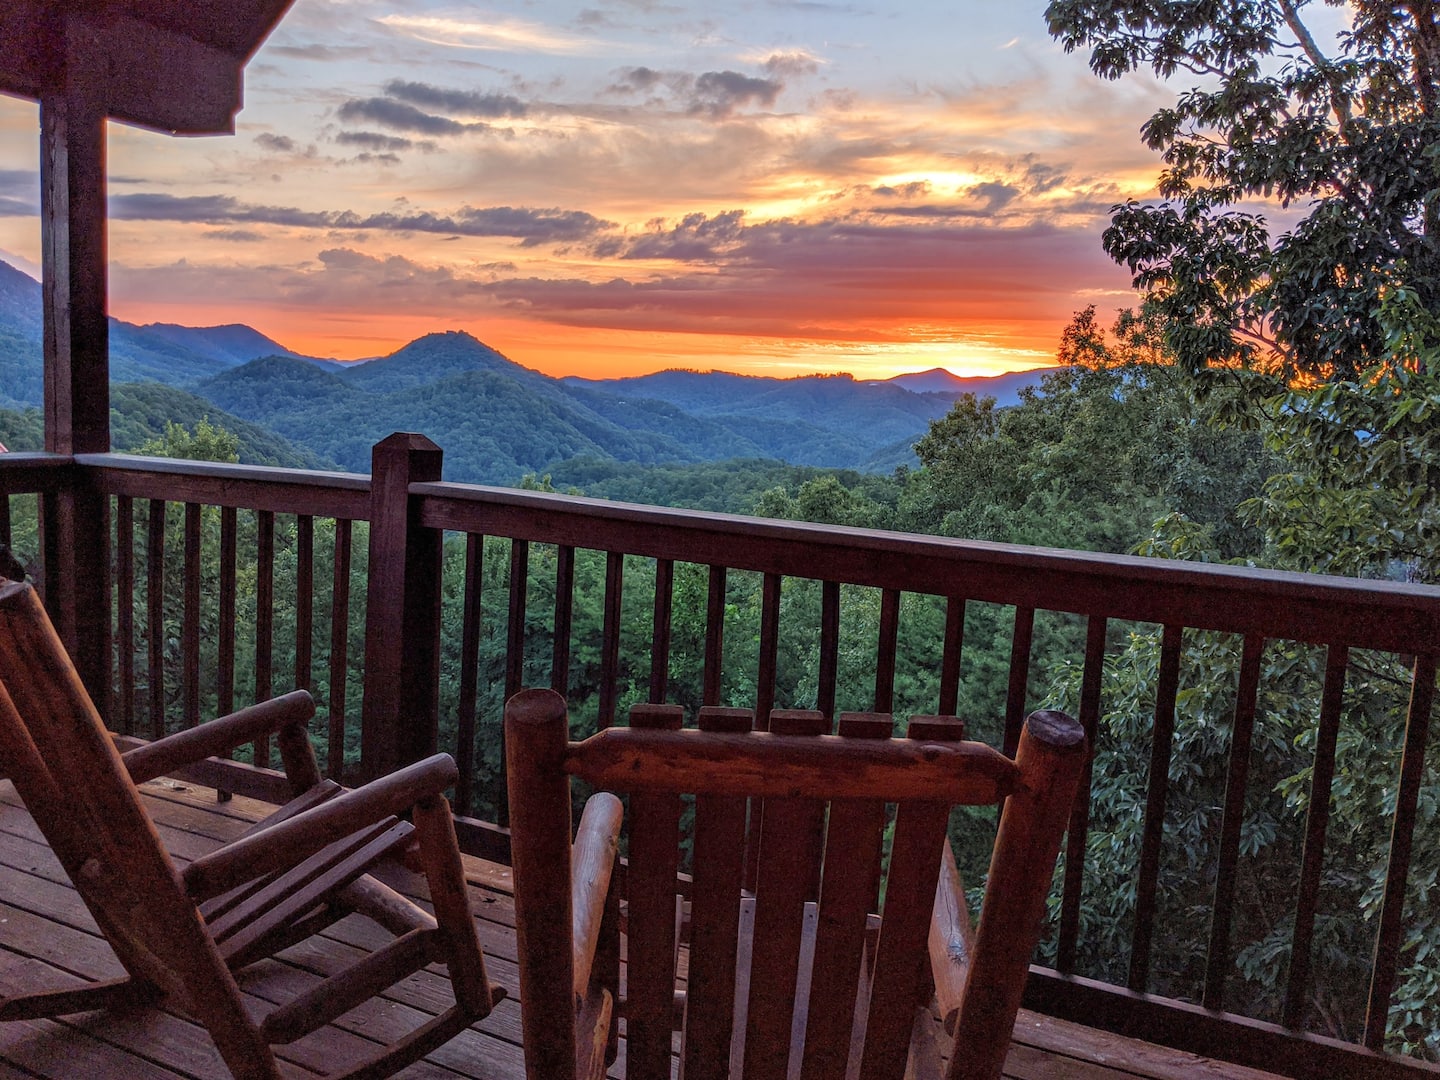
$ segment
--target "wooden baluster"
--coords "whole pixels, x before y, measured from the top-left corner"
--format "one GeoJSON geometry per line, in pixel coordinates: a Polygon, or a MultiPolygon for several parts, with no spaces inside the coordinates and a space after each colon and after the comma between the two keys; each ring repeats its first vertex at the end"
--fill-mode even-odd
{"type": "Polygon", "coordinates": [[[671,559],[656,559],[654,607],[652,624],[650,702],[658,704],[665,701],[668,691],[670,653],[671,649],[674,563],[671,559]]]}
{"type": "Polygon", "coordinates": [[[184,727],[189,728],[198,725],[200,718],[199,692],[200,672],[201,614],[201,505],[187,501],[184,512],[183,607],[181,631],[182,675],[182,711],[184,727]]]}
{"type": "MultiPolygon", "coordinates": [[[[691,935],[683,1044],[683,1074],[687,1080],[721,1080],[728,1076],[734,1017],[736,965],[745,851],[746,798],[701,794],[695,798],[691,935]]],[[[703,732],[745,732],[753,728],[754,714],[748,709],[701,708],[697,724],[703,732]]]]}
{"type": "MultiPolygon", "coordinates": [[[[627,877],[629,908],[627,1041],[627,1077],[631,1080],[669,1080],[671,1073],[671,1037],[674,1015],[676,928],[676,892],[679,852],[680,795],[668,792],[636,793],[630,795],[629,866],[627,877]]],[[[630,727],[651,730],[679,730],[684,714],[679,706],[645,704],[632,707],[630,727]]]]}
{"type": "Polygon", "coordinates": [[[840,583],[825,580],[822,584],[822,596],[818,682],[816,708],[830,721],[835,714],[838,672],[841,598],[840,583]]]}
{"type": "Polygon", "coordinates": [[[1012,758],[1015,754],[1026,714],[1026,704],[1035,612],[1033,607],[1016,607],[1012,636],[1003,747],[1004,753],[1012,758]]]}
{"type": "MultiPolygon", "coordinates": [[[[118,687],[116,718],[119,732],[133,736],[135,723],[135,623],[134,618],[135,588],[135,554],[133,498],[119,495],[116,500],[116,560],[118,687]]],[[[0,542],[9,543],[7,535],[0,542]]]]}
{"type": "Polygon", "coordinates": [[[217,711],[221,716],[235,711],[235,683],[237,576],[238,524],[236,507],[227,506],[220,509],[220,534],[217,665],[217,711]]]}
{"type": "MultiPolygon", "coordinates": [[[[265,701],[273,695],[274,588],[275,540],[275,517],[272,511],[257,511],[256,516],[257,537],[256,628],[254,683],[255,702],[265,701]]],[[[257,766],[270,767],[270,738],[264,737],[254,742],[254,762],[257,766]]]]}
{"type": "Polygon", "coordinates": [[[623,552],[607,552],[601,652],[601,671],[598,691],[597,724],[602,730],[613,724],[617,705],[619,660],[624,561],[623,552]]]}
{"type": "Polygon", "coordinates": [[[571,640],[573,633],[573,618],[575,571],[575,550],[573,546],[558,545],[556,555],[556,585],[551,677],[551,686],[558,694],[567,694],[569,687],[571,640]]]}
{"type": "Polygon", "coordinates": [[[505,681],[505,696],[507,700],[524,687],[524,655],[529,556],[529,542],[522,540],[512,540],[509,578],[508,583],[508,609],[505,681]]]}
{"type": "MultiPolygon", "coordinates": [[[[784,1080],[791,1049],[793,1016],[803,931],[804,903],[812,894],[810,875],[798,869],[817,865],[821,854],[819,839],[824,823],[825,803],[818,798],[772,798],[767,800],[756,888],[751,971],[747,1009],[743,1075],[749,1080],[784,1080]]],[[[812,737],[828,733],[831,724],[822,712],[813,710],[777,710],[771,714],[770,733],[783,736],[812,737]]]]}
{"type": "Polygon", "coordinates": [[[1207,1009],[1223,1009],[1225,985],[1231,964],[1231,933],[1238,868],[1241,831],[1243,822],[1264,638],[1253,633],[1244,639],[1233,723],[1212,919],[1202,1002],[1207,1009]]]}
{"type": "Polygon", "coordinates": [[[348,673],[352,523],[347,519],[336,519],[335,526],[332,601],[331,641],[329,665],[329,695],[327,776],[338,781],[343,781],[348,673]]]}
{"type": "Polygon", "coordinates": [[[892,711],[901,595],[898,589],[883,589],[878,632],[874,702],[873,710],[878,713],[888,713],[892,711]]]}
{"type": "MultiPolygon", "coordinates": [[[[1093,755],[1087,758],[1081,773],[1080,785],[1067,832],[1066,858],[1056,965],[1061,974],[1073,973],[1079,928],[1081,900],[1087,845],[1093,755]]],[[[1089,745],[1094,747],[1098,728],[1107,622],[1102,616],[1089,616],[1080,702],[1080,722],[1085,731],[1089,745]]]]}
{"type": "Polygon", "coordinates": [[[1155,704],[1151,754],[1147,783],[1147,798],[1137,879],[1136,917],[1132,937],[1128,982],[1129,989],[1144,992],[1148,980],[1150,954],[1158,896],[1158,885],[1165,810],[1168,797],[1169,770],[1175,725],[1175,708],[1178,690],[1180,654],[1183,632],[1180,626],[1166,625],[1163,631],[1155,704]]]}
{"type": "Polygon", "coordinates": [[[1416,820],[1418,798],[1424,775],[1424,755],[1435,694],[1437,660],[1434,655],[1416,657],[1412,680],[1410,700],[1380,922],[1377,937],[1364,1033],[1364,1045],[1377,1052],[1383,1048],[1401,947],[1402,919],[1416,820]]]}
{"type": "Polygon", "coordinates": [[[473,809],[475,732],[478,694],[479,662],[478,653],[482,632],[483,535],[471,533],[466,538],[460,654],[460,674],[457,708],[456,756],[458,777],[455,793],[455,810],[462,815],[470,815],[473,809]]]}
{"type": "Polygon", "coordinates": [[[713,706],[720,704],[724,641],[724,623],[727,575],[725,566],[712,565],[709,570],[709,579],[702,693],[702,705],[713,706]]]}
{"type": "Polygon", "coordinates": [[[296,574],[294,688],[313,690],[313,613],[314,591],[314,517],[301,513],[296,520],[296,574]]]}
{"type": "Polygon", "coordinates": [[[1315,758],[1313,766],[1290,964],[1282,1015],[1286,1028],[1300,1028],[1308,1003],[1315,919],[1317,913],[1336,752],[1349,652],[1346,646],[1333,645],[1328,649],[1315,758]]]}
{"type": "Polygon", "coordinates": [[[958,708],[958,697],[963,649],[966,602],[963,598],[953,596],[946,599],[946,617],[938,710],[940,715],[954,715],[958,708]]]}
{"type": "Polygon", "coordinates": [[[165,734],[164,607],[164,562],[166,505],[163,500],[151,499],[148,506],[149,512],[147,543],[147,619],[150,734],[151,739],[161,738],[165,734]]]}

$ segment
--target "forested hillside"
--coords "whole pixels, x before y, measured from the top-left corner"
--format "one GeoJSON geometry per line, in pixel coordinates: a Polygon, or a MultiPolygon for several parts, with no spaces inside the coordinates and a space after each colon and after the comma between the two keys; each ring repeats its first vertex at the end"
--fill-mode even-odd
{"type": "MultiPolygon", "coordinates": [[[[370,469],[370,446],[395,430],[422,431],[444,448],[447,479],[512,485],[528,474],[561,469],[571,458],[672,466],[744,458],[883,473],[916,462],[910,449],[931,421],[943,415],[959,394],[993,387],[1004,403],[1016,401],[1020,387],[1038,382],[1039,372],[967,380],[933,370],[876,382],[839,375],[779,379],[714,372],[667,371],[633,380],[556,379],[525,367],[464,332],[431,333],[377,360],[345,363],[300,356],[245,325],[194,328],[165,324],[139,326],[111,320],[111,375],[116,382],[154,381],[185,390],[214,404],[216,421],[238,430],[223,414],[277,434],[317,460],[362,473],[370,469]]],[[[0,262],[0,408],[38,407],[41,399],[40,292],[38,282],[0,262]]],[[[196,411],[176,397],[175,423],[193,424],[196,411]]],[[[250,455],[257,436],[248,428],[241,455],[250,455]]],[[[153,394],[146,429],[154,432],[157,419],[153,394]]],[[[121,433],[114,445],[124,449],[133,436],[121,433]]],[[[118,430],[124,429],[124,401],[117,412],[118,430]]]]}

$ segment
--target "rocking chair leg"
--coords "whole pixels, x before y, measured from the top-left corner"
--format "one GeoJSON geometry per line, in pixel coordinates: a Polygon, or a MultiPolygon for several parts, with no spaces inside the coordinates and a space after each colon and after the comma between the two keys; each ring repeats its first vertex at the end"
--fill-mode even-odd
{"type": "Polygon", "coordinates": [[[0,1021],[47,1018],[132,1004],[152,1004],[162,996],[158,988],[152,984],[127,977],[123,977],[78,987],[38,992],[0,999],[0,1021]]]}

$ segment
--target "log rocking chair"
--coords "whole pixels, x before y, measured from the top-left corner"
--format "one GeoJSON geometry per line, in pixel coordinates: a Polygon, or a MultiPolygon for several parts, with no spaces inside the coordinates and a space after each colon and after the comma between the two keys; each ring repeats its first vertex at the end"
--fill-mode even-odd
{"type": "Polygon", "coordinates": [[[163,998],[208,1028],[225,1065],[237,1080],[281,1080],[272,1044],[292,1043],[432,962],[445,964],[453,988],[454,1006],[335,1075],[350,1078],[385,1077],[449,1040],[488,1012],[505,991],[490,985],[469,905],[450,809],[442,793],[455,779],[454,763],[440,754],[349,792],[321,778],[305,728],[314,708],[308,693],[296,692],[119,754],[30,585],[0,581],[0,763],[128,974],[121,979],[0,999],[0,1020],[35,1019],[163,998]],[[268,735],[277,736],[294,799],[237,840],[180,868],[170,859],[140,798],[136,785],[268,735]],[[395,935],[394,940],[257,1020],[249,1016],[233,971],[310,937],[353,910],[368,916],[395,935]],[[366,873],[380,860],[400,853],[418,862],[428,882],[433,916],[366,873]]]}
{"type": "Polygon", "coordinates": [[[740,1077],[750,1080],[898,1080],[902,1077],[995,1080],[1001,1075],[1061,841],[1087,751],[1083,728],[1063,713],[1037,712],[1026,721],[1015,760],[963,736],[963,723],[950,717],[914,717],[905,738],[893,738],[889,714],[844,714],[834,736],[818,711],[774,711],[767,732],[754,731],[749,710],[702,708],[696,729],[682,729],[678,706],[635,706],[628,727],[612,727],[580,742],[569,742],[565,701],[551,690],[529,690],[510,699],[505,716],[524,1046],[530,1080],[603,1077],[617,1050],[616,1015],[625,1020],[625,1075],[631,1080],[669,1080],[676,1028],[683,1080],[740,1077]],[[1004,803],[978,930],[973,929],[946,834],[951,806],[1004,803]],[[692,881],[681,897],[678,878],[683,793],[694,794],[692,881]],[[571,776],[600,790],[587,803],[571,851],[571,776]],[[623,805],[613,792],[629,793],[628,857],[621,903],[617,859],[623,805]],[[745,888],[747,818],[761,827],[753,891],[745,888]],[[882,895],[881,880],[888,804],[896,808],[882,895]],[[621,925],[626,962],[623,998],[620,979],[621,925]]]}

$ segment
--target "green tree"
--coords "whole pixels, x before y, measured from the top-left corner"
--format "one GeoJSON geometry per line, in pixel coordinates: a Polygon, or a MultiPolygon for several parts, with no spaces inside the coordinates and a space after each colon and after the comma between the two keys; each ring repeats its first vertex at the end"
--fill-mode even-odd
{"type": "Polygon", "coordinates": [[[1168,344],[1181,364],[1196,371],[1214,363],[1258,365],[1287,376],[1352,376],[1390,353],[1378,315],[1382,293],[1397,283],[1411,289],[1427,310],[1440,304],[1438,105],[1440,98],[1440,5],[1426,1],[1326,4],[1348,24],[1331,45],[1306,22],[1317,6],[1301,0],[1055,0],[1045,9],[1050,32],[1069,50],[1088,49],[1093,72],[1114,80],[1144,68],[1167,80],[1192,76],[1197,83],[1151,116],[1141,131],[1147,145],[1161,154],[1160,203],[1129,202],[1116,208],[1103,244],[1165,318],[1168,344]],[[1304,210],[1290,226],[1273,226],[1266,213],[1292,217],[1304,210]]]}
{"type": "Polygon", "coordinates": [[[239,462],[239,437],[219,426],[211,424],[208,418],[201,418],[196,424],[193,432],[180,423],[167,420],[163,437],[147,440],[135,449],[135,453],[141,455],[235,464],[239,462]]]}

